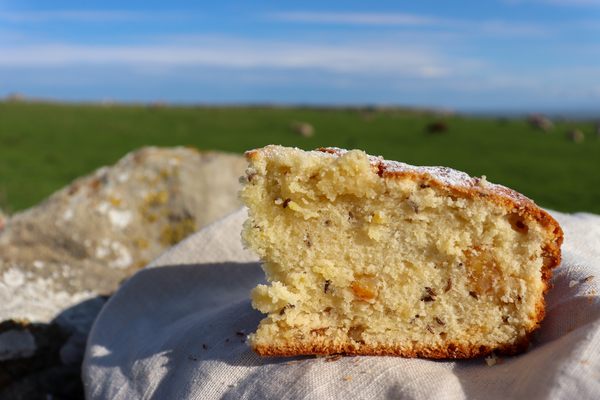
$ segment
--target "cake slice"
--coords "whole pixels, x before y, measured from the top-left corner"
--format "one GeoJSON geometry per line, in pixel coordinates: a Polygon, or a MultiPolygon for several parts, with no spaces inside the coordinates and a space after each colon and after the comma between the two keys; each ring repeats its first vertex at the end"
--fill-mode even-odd
{"type": "Polygon", "coordinates": [[[241,195],[250,212],[242,234],[245,244],[261,256],[268,285],[258,285],[252,292],[252,306],[267,315],[249,338],[250,345],[259,355],[274,356],[339,353],[438,358],[470,358],[492,353],[513,354],[526,349],[531,335],[544,317],[544,297],[553,268],[560,263],[561,228],[551,216],[521,194],[502,186],[445,167],[417,167],[370,156],[359,150],[345,151],[334,147],[307,152],[298,149],[271,145],[245,153],[249,163],[241,195]]]}

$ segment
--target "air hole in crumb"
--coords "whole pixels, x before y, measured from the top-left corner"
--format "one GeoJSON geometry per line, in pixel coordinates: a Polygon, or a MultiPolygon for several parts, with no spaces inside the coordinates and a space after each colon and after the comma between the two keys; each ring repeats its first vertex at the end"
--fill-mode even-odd
{"type": "Polygon", "coordinates": [[[422,189],[429,188],[430,186],[430,185],[422,183],[421,185],[420,183],[420,188],[422,189]]]}
{"type": "Polygon", "coordinates": [[[409,199],[408,201],[407,199],[407,203],[413,211],[415,213],[419,213],[419,205],[415,202],[414,201],[409,199]]]}
{"type": "Polygon", "coordinates": [[[445,324],[439,317],[435,317],[434,319],[436,322],[437,323],[440,325],[444,326],[445,324]]]}
{"type": "Polygon", "coordinates": [[[312,242],[309,234],[307,233],[305,235],[304,242],[308,248],[312,247],[312,242]]]}
{"type": "Polygon", "coordinates": [[[524,221],[522,217],[515,213],[511,214],[510,214],[508,218],[512,228],[515,231],[523,234],[527,234],[528,232],[528,227],[524,221]]]}
{"type": "Polygon", "coordinates": [[[445,340],[447,338],[447,334],[446,332],[442,332],[439,334],[442,339],[445,340]]]}
{"type": "Polygon", "coordinates": [[[506,325],[509,321],[509,317],[507,316],[503,316],[502,319],[502,320],[506,325]]]}
{"type": "Polygon", "coordinates": [[[327,293],[331,284],[331,281],[330,280],[326,280],[324,284],[324,293],[327,293]]]}
{"type": "Polygon", "coordinates": [[[284,315],[287,309],[291,309],[295,308],[295,305],[291,304],[288,304],[282,308],[279,313],[279,315],[284,315]]]}
{"type": "Polygon", "coordinates": [[[326,226],[330,226],[331,224],[331,220],[327,219],[329,220],[325,220],[324,223],[326,226]]]}
{"type": "Polygon", "coordinates": [[[422,296],[420,300],[426,302],[430,302],[435,301],[435,296],[437,295],[435,291],[435,290],[430,287],[425,287],[426,294],[422,296]]]}
{"type": "Polygon", "coordinates": [[[365,332],[365,327],[362,325],[356,325],[358,326],[353,326],[348,330],[348,334],[349,338],[355,341],[360,343],[364,343],[363,336],[364,330],[365,332]]]}
{"type": "Polygon", "coordinates": [[[326,327],[321,327],[323,328],[319,328],[311,329],[310,333],[314,335],[321,336],[323,336],[328,328],[326,327]]]}
{"type": "Polygon", "coordinates": [[[287,208],[289,203],[290,203],[291,200],[292,199],[288,198],[283,201],[282,206],[283,208],[287,208]]]}
{"type": "Polygon", "coordinates": [[[473,291],[469,291],[469,295],[474,298],[477,299],[478,299],[479,296],[477,292],[473,291]]]}

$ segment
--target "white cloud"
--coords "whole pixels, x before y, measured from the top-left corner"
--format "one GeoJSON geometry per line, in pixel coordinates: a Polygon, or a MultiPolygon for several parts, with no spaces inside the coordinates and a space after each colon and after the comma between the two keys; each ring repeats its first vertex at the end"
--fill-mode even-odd
{"type": "Polygon", "coordinates": [[[268,20],[285,22],[334,25],[381,26],[422,27],[461,31],[467,33],[483,34],[490,36],[513,37],[521,36],[532,37],[544,37],[550,35],[554,29],[530,22],[507,21],[497,20],[478,20],[474,21],[404,13],[368,13],[346,12],[315,12],[297,11],[299,12],[271,13],[265,16],[268,20]]]}
{"type": "Polygon", "coordinates": [[[473,68],[477,62],[458,59],[448,59],[437,49],[424,46],[371,42],[344,44],[298,43],[286,41],[215,39],[189,45],[178,44],[136,45],[113,45],[109,46],[60,44],[0,46],[0,66],[18,67],[23,66],[58,66],[82,64],[117,64],[167,66],[185,66],[196,65],[247,68],[317,69],[345,73],[356,73],[371,74],[384,73],[396,75],[432,78],[447,76],[459,70],[466,71],[473,68]]]}
{"type": "Polygon", "coordinates": [[[269,19],[288,22],[312,23],[335,24],[364,25],[420,26],[425,25],[429,26],[439,21],[435,18],[404,13],[362,13],[340,12],[336,13],[332,12],[282,12],[280,13],[272,13],[267,16],[269,19]]]}
{"type": "Polygon", "coordinates": [[[509,37],[546,37],[550,35],[551,30],[548,29],[537,24],[500,21],[490,20],[492,21],[485,21],[475,25],[475,29],[483,33],[494,36],[509,37]]]}
{"type": "Polygon", "coordinates": [[[190,17],[190,13],[180,12],[164,12],[160,13],[154,12],[142,12],[122,10],[50,10],[48,11],[22,11],[18,12],[14,11],[0,11],[0,21],[5,21],[14,23],[29,22],[45,22],[50,21],[73,22],[122,22],[140,20],[179,19],[190,17]]]}

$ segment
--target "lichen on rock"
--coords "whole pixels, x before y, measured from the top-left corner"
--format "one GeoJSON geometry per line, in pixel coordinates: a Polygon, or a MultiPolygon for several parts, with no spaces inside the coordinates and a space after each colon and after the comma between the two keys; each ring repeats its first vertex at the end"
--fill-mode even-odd
{"type": "MultiPolygon", "coordinates": [[[[7,218],[0,211],[0,322],[15,319],[26,319],[35,323],[49,324],[66,310],[91,301],[101,302],[102,296],[111,294],[123,280],[168,248],[195,231],[241,206],[238,196],[238,178],[243,174],[246,164],[243,156],[181,147],[173,148],[148,147],[130,153],[111,167],[102,167],[89,175],[78,179],[36,206],[7,218]]],[[[67,360],[73,361],[83,343],[91,322],[81,323],[86,318],[63,321],[63,327],[70,338],[63,352],[67,360]]],[[[92,321],[101,306],[96,303],[94,307],[80,308],[92,321]]],[[[17,336],[25,341],[24,333],[11,333],[7,340],[17,336]]],[[[0,377],[3,368],[0,360],[0,377]]],[[[22,355],[28,354],[23,347],[22,355]]]]}

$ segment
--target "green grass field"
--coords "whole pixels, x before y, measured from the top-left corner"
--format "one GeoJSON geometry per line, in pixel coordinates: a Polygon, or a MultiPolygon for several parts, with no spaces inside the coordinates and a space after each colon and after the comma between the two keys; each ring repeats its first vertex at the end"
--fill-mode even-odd
{"type": "Polygon", "coordinates": [[[446,165],[477,175],[486,175],[488,180],[509,186],[531,197],[540,205],[562,211],[586,211],[600,213],[600,141],[593,132],[595,126],[590,122],[559,122],[548,134],[532,128],[522,119],[503,119],[456,116],[444,117],[449,127],[448,133],[434,135],[425,133],[426,124],[441,118],[432,114],[403,110],[368,111],[352,109],[278,108],[256,107],[169,107],[0,102],[0,208],[14,212],[33,205],[74,179],[103,165],[112,164],[129,151],[146,145],[167,146],[182,145],[240,153],[247,149],[274,143],[309,149],[321,146],[333,146],[363,149],[371,153],[419,165],[446,165]],[[307,121],[315,127],[317,133],[311,138],[304,138],[290,131],[292,121],[307,121]],[[580,128],[586,136],[584,143],[576,144],[566,140],[567,129],[580,128]]]}

